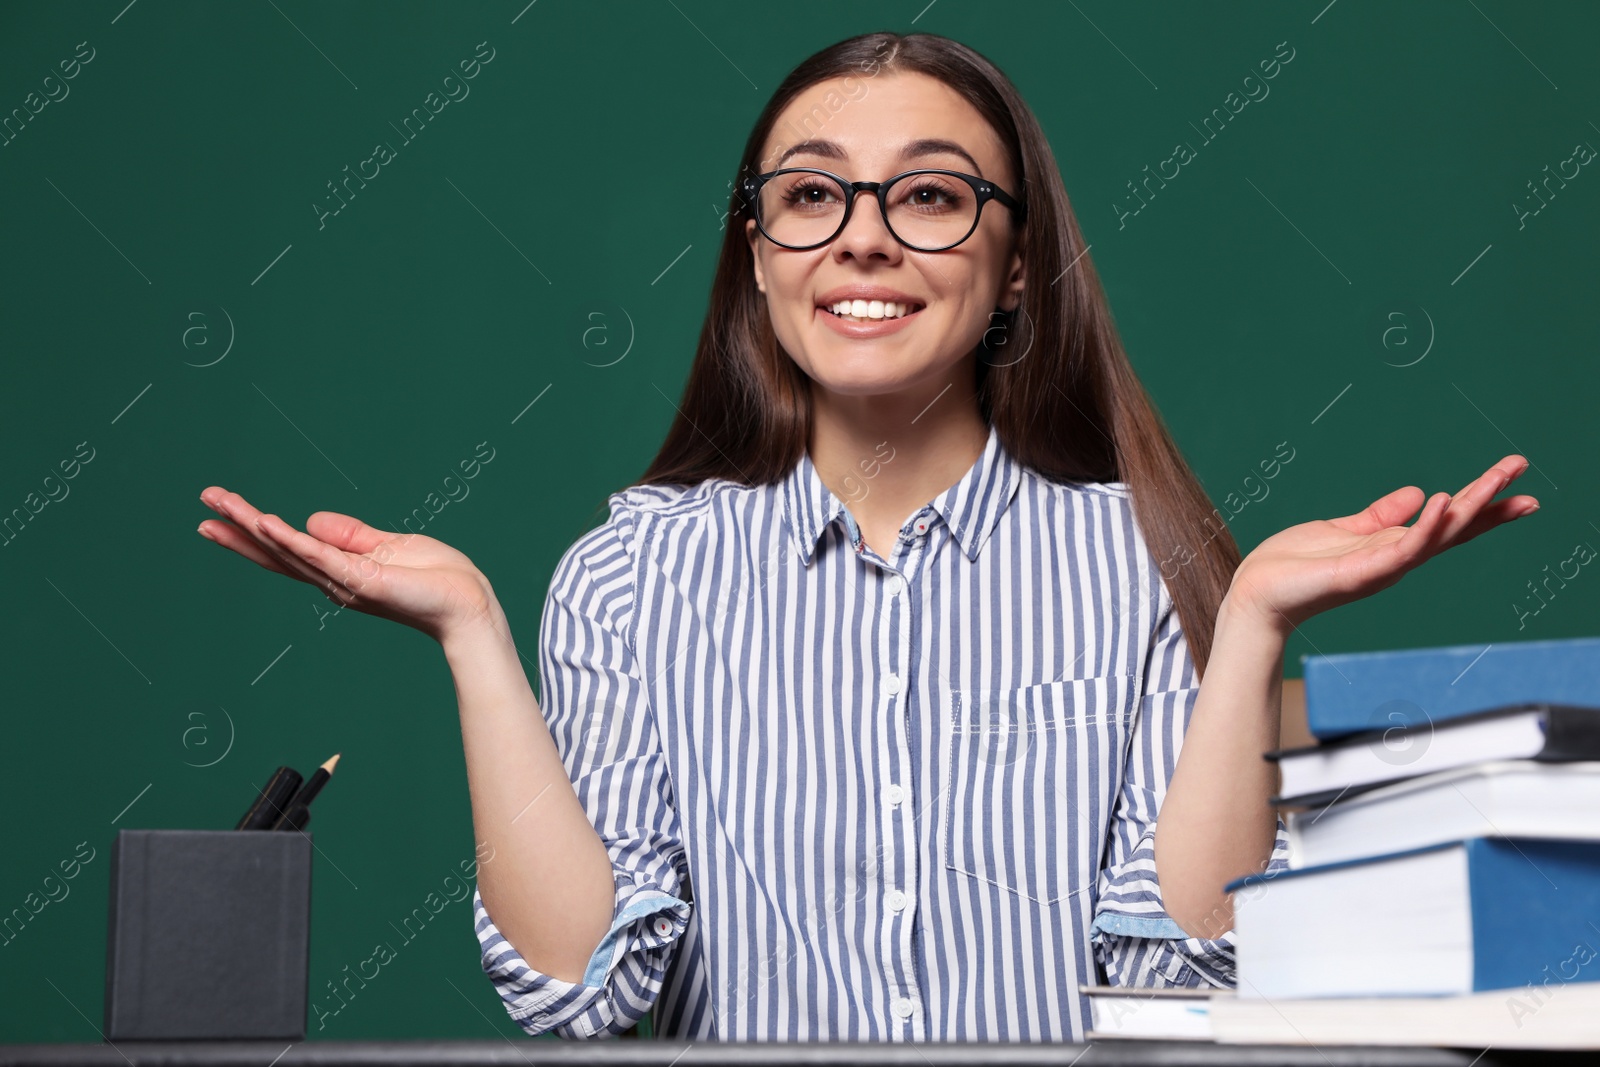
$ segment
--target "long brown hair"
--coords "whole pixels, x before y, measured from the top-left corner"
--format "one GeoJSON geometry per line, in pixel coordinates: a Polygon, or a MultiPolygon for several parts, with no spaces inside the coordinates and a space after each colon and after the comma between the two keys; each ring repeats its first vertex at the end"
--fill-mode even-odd
{"type": "Polygon", "coordinates": [[[1021,349],[1025,357],[977,362],[979,410],[1017,461],[1052,480],[1127,483],[1136,521],[1166,580],[1199,676],[1209,658],[1217,611],[1241,558],[1236,544],[1172,439],[1129,362],[1045,136],[1011,81],[987,59],[963,44],[934,34],[874,32],[844,40],[807,58],[784,79],[756,121],[741,158],[706,316],[676,419],[640,483],[690,485],[717,477],[752,486],[775,483],[791,470],[809,445],[811,422],[809,378],[778,345],[754,277],[744,224],[752,209],[739,195],[739,178],[759,172],[761,150],[779,114],[804,88],[834,78],[912,71],[938,78],[969,100],[1001,138],[1028,207],[1018,239],[1029,277],[1004,350],[1021,349]]]}

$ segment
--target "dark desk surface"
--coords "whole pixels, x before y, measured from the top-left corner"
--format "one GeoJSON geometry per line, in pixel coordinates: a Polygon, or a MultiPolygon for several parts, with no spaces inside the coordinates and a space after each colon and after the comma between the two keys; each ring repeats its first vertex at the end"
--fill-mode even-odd
{"type": "Polygon", "coordinates": [[[607,1040],[585,1041],[507,1039],[452,1041],[313,1041],[294,1044],[267,1042],[122,1042],[110,1044],[0,1044],[0,1067],[311,1067],[526,1067],[543,1064],[626,1064],[655,1067],[695,1067],[699,1065],[903,1065],[907,1067],[1073,1064],[1082,1060],[1085,1067],[1175,1067],[1185,1065],[1269,1067],[1496,1067],[1500,1065],[1593,1063],[1594,1052],[1233,1045],[1189,1042],[1103,1041],[1088,1045],[997,1043],[848,1043],[814,1044],[607,1040]]]}

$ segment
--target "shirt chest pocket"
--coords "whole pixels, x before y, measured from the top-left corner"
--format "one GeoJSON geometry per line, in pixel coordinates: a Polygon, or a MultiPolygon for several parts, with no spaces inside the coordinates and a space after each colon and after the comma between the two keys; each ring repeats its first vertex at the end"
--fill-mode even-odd
{"type": "Polygon", "coordinates": [[[944,856],[947,867],[1040,904],[1053,904],[1094,885],[1122,772],[1122,764],[1132,723],[1135,678],[1129,674],[1056,681],[1002,690],[952,690],[950,694],[944,809],[944,856]]]}

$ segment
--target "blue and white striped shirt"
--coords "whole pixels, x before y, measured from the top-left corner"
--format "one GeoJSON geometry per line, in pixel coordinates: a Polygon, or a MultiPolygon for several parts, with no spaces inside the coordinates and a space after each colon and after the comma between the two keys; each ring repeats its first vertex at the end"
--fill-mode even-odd
{"type": "MultiPolygon", "coordinates": [[[[475,891],[475,921],[484,967],[513,1017],[528,1033],[583,1037],[623,1031],[653,1008],[659,1035],[737,1040],[1081,1040],[1090,1018],[1078,984],[1232,986],[1233,940],[1189,938],[1163,910],[1153,857],[1154,822],[1199,688],[1184,634],[1157,565],[1137,529],[1126,483],[1053,482],[1014,461],[992,428],[982,455],[963,478],[907,519],[886,559],[864,544],[848,507],[826,487],[806,455],[779,484],[751,487],[716,478],[694,486],[636,486],[610,496],[611,517],[568,549],[553,575],[541,623],[541,707],[579,797],[614,861],[614,921],[578,984],[535,972],[499,932],[475,891]]],[[[1281,821],[1272,865],[1287,861],[1281,821]]]]}

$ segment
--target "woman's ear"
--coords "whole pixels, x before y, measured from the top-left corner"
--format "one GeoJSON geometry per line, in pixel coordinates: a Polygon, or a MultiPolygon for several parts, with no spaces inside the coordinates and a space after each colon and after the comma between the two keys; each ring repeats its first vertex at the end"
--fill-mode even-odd
{"type": "Polygon", "coordinates": [[[746,234],[751,252],[755,280],[758,291],[765,292],[761,261],[757,250],[760,238],[755,220],[753,218],[746,221],[746,234]]]}
{"type": "Polygon", "coordinates": [[[1009,272],[999,306],[1006,311],[1014,311],[1020,307],[1026,280],[1026,267],[1020,246],[1011,259],[1009,272]]]}

